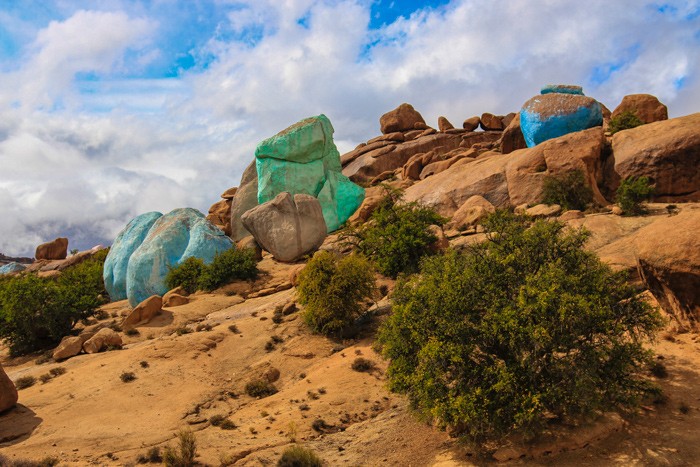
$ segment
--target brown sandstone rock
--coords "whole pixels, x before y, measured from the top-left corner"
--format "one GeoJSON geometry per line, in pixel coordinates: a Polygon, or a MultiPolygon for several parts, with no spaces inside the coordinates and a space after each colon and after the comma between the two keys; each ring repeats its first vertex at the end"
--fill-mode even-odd
{"type": "Polygon", "coordinates": [[[668,119],[668,111],[666,106],[659,101],[657,97],[647,94],[631,94],[623,97],[621,102],[612,113],[611,118],[615,118],[625,111],[629,111],[635,114],[641,120],[645,123],[651,123],[668,119]]]}
{"type": "Polygon", "coordinates": [[[425,166],[421,172],[419,177],[421,180],[446,170],[459,161],[468,158],[473,158],[477,155],[477,151],[473,149],[464,150],[460,149],[457,153],[444,160],[432,162],[425,166]]]}
{"type": "Polygon", "coordinates": [[[368,143],[361,146],[352,151],[341,156],[341,166],[344,167],[352,162],[365,153],[371,152],[381,148],[386,148],[382,151],[378,151],[374,156],[377,157],[395,150],[396,141],[388,140],[379,140],[371,143],[368,143]]]}
{"type": "Polygon", "coordinates": [[[221,194],[221,198],[224,199],[233,199],[235,196],[238,189],[238,187],[233,187],[226,190],[226,191],[221,194]]]}
{"type": "Polygon", "coordinates": [[[612,140],[614,163],[614,171],[622,178],[648,176],[655,187],[654,200],[678,202],[700,200],[700,126],[700,112],[686,116],[653,123],[615,133],[612,140]]]}
{"type": "Polygon", "coordinates": [[[7,375],[0,364],[0,413],[14,407],[18,400],[18,393],[14,384],[7,375]]]}
{"type": "Polygon", "coordinates": [[[566,222],[571,220],[584,218],[585,216],[583,212],[579,210],[568,210],[559,216],[558,219],[561,222],[566,222]]]}
{"type": "Polygon", "coordinates": [[[88,336],[65,336],[54,350],[52,356],[56,360],[61,360],[69,358],[79,354],[81,351],[84,343],[88,338],[88,336]]]}
{"type": "Polygon", "coordinates": [[[602,205],[608,204],[598,188],[598,181],[602,179],[602,157],[605,140],[601,126],[574,133],[548,140],[532,148],[515,151],[509,154],[509,161],[506,171],[510,201],[513,206],[525,203],[535,204],[540,202],[542,198],[542,188],[545,177],[549,175],[557,175],[576,170],[581,170],[588,184],[593,191],[595,201],[602,205]]]}
{"type": "Polygon", "coordinates": [[[480,119],[480,124],[483,130],[488,131],[498,131],[503,130],[503,123],[501,117],[494,115],[490,113],[483,113],[480,119]]]}
{"type": "Polygon", "coordinates": [[[380,129],[383,134],[387,134],[395,132],[401,132],[416,129],[416,123],[421,123],[425,126],[425,121],[419,112],[417,112],[410,104],[404,103],[395,109],[386,113],[380,117],[380,129]]]}
{"type": "Polygon", "coordinates": [[[484,217],[490,213],[495,212],[495,207],[490,202],[480,195],[474,195],[465,201],[454,214],[451,220],[446,226],[451,229],[463,230],[476,224],[481,221],[484,217]]]}
{"type": "Polygon", "coordinates": [[[68,238],[60,237],[52,241],[40,245],[36,248],[35,257],[38,260],[64,260],[67,256],[68,238]]]}
{"type": "Polygon", "coordinates": [[[384,190],[380,187],[373,187],[367,190],[363,202],[356,212],[349,218],[349,223],[353,224],[367,221],[380,204],[384,197],[384,190]]]}
{"type": "Polygon", "coordinates": [[[233,241],[237,241],[251,234],[245,228],[241,221],[241,216],[247,211],[258,205],[257,195],[258,187],[258,182],[256,164],[254,159],[245,170],[242,175],[240,184],[236,194],[232,201],[230,219],[231,224],[230,235],[233,241]]]}
{"type": "Polygon", "coordinates": [[[503,132],[500,141],[500,146],[502,154],[508,154],[516,150],[528,148],[520,127],[520,118],[518,113],[510,121],[503,132]]]}
{"type": "Polygon", "coordinates": [[[664,310],[684,328],[696,331],[700,330],[700,249],[698,241],[698,229],[700,225],[700,210],[691,210],[674,216],[666,217],[639,230],[635,238],[635,243],[638,260],[638,271],[646,286],[650,290],[664,310]]]}
{"type": "Polygon", "coordinates": [[[245,237],[237,242],[236,247],[239,249],[250,249],[255,251],[255,257],[258,261],[262,260],[262,249],[258,243],[256,242],[254,237],[251,235],[246,237],[245,237]]]}
{"type": "Polygon", "coordinates": [[[505,169],[510,157],[492,152],[483,154],[480,159],[463,159],[454,164],[447,170],[421,181],[405,190],[405,200],[409,202],[416,201],[434,208],[442,215],[448,217],[452,216],[463,203],[473,195],[481,195],[497,207],[506,207],[509,203],[505,169]]]}
{"type": "Polygon", "coordinates": [[[467,130],[468,131],[473,131],[480,126],[480,117],[478,116],[474,116],[464,120],[463,125],[463,129],[467,130]]]}
{"type": "Polygon", "coordinates": [[[175,307],[187,304],[189,303],[189,298],[179,294],[173,293],[171,294],[166,294],[163,298],[163,307],[175,307]]]}
{"type": "Polygon", "coordinates": [[[538,204],[538,205],[531,207],[526,210],[526,214],[532,217],[537,218],[543,218],[557,216],[561,211],[561,206],[555,204],[551,205],[543,204],[538,204]]]}
{"type": "Polygon", "coordinates": [[[122,340],[120,334],[109,328],[104,328],[99,330],[96,334],[86,341],[83,345],[84,351],[89,354],[97,353],[111,346],[116,347],[122,347],[122,340]]]}
{"type": "Polygon", "coordinates": [[[226,235],[231,235],[231,221],[230,223],[231,208],[233,196],[230,198],[222,199],[211,206],[206,217],[207,219],[226,233],[226,235]]]}
{"type": "Polygon", "coordinates": [[[454,129],[454,127],[445,116],[440,116],[438,119],[438,128],[440,132],[444,132],[448,130],[454,129]]]}
{"type": "Polygon", "coordinates": [[[511,112],[501,118],[502,122],[503,128],[507,128],[510,124],[516,117],[517,116],[519,120],[519,113],[511,112]]]}
{"type": "Polygon", "coordinates": [[[435,133],[402,143],[396,144],[394,150],[388,153],[380,153],[383,148],[365,153],[361,155],[343,168],[343,174],[356,183],[367,183],[377,176],[387,171],[392,171],[405,165],[411,157],[417,154],[435,151],[439,154],[445,153],[457,148],[462,140],[462,136],[443,133],[435,133]]]}
{"type": "Polygon", "coordinates": [[[162,309],[163,303],[163,299],[157,295],[153,295],[137,305],[124,320],[122,324],[124,328],[132,327],[142,322],[148,322],[162,309]]]}

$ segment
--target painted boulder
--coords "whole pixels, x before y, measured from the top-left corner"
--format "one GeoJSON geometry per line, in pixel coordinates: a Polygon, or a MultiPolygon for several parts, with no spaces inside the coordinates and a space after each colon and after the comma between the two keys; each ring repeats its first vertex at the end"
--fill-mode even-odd
{"type": "Polygon", "coordinates": [[[262,204],[272,200],[281,193],[306,194],[316,197],[320,202],[328,232],[336,230],[357,210],[364,198],[364,189],[355,184],[342,174],[341,169],[340,156],[332,137],[334,130],[328,118],[324,114],[301,121],[289,127],[276,135],[261,142],[257,147],[255,152],[258,181],[257,202],[262,204]]]}
{"type": "Polygon", "coordinates": [[[532,147],[544,141],[571,133],[602,125],[603,121],[602,108],[601,104],[594,99],[584,95],[580,86],[548,85],[543,88],[540,95],[532,98],[523,105],[520,114],[520,125],[527,146],[532,147]]]}
{"type": "Polygon", "coordinates": [[[128,261],[126,284],[127,297],[132,307],[153,295],[164,295],[168,290],[164,280],[170,269],[189,257],[196,257],[201,259],[207,264],[212,262],[216,254],[234,247],[230,238],[205,218],[204,214],[192,208],[180,208],[160,217],[153,224],[143,241],[133,253],[128,261]]]}
{"type": "Polygon", "coordinates": [[[26,266],[22,264],[16,262],[12,262],[1,266],[0,267],[0,275],[14,273],[24,271],[26,268],[26,266]]]}
{"type": "Polygon", "coordinates": [[[163,215],[159,212],[150,212],[140,215],[131,220],[127,225],[117,236],[107,256],[104,264],[103,277],[106,290],[113,301],[122,300],[127,298],[127,270],[129,261],[133,253],[142,244],[153,224],[163,215]]]}

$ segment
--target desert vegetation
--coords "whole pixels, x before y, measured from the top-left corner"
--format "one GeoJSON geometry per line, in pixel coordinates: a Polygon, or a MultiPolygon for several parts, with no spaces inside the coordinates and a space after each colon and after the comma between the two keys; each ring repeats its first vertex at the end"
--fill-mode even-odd
{"type": "Polygon", "coordinates": [[[651,185],[648,177],[633,177],[622,180],[616,192],[616,199],[619,206],[626,215],[641,215],[646,213],[646,209],[642,203],[650,198],[654,193],[654,189],[651,185]]]}
{"type": "Polygon", "coordinates": [[[593,192],[586,182],[583,172],[578,169],[558,175],[549,175],[544,179],[543,186],[543,197],[542,202],[548,204],[558,204],[565,210],[585,210],[593,201],[593,192]]]}
{"type": "Polygon", "coordinates": [[[644,123],[634,112],[627,110],[622,112],[617,116],[611,119],[609,123],[608,130],[612,134],[616,133],[620,131],[637,127],[643,125],[644,123]]]}
{"type": "Polygon", "coordinates": [[[201,259],[192,257],[188,258],[178,265],[170,269],[166,277],[166,285],[171,289],[181,286],[190,294],[200,289],[210,291],[234,280],[245,279],[254,279],[258,273],[255,252],[249,249],[240,249],[233,248],[217,254],[211,264],[205,265],[201,259]]]}

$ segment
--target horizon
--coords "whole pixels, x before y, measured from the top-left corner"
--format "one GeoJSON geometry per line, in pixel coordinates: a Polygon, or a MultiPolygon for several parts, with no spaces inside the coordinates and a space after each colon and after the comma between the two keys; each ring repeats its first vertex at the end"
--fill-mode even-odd
{"type": "Polygon", "coordinates": [[[340,154],[379,134],[379,116],[407,101],[434,127],[442,114],[458,127],[471,115],[514,113],[547,83],[577,84],[613,111],[625,94],[648,93],[657,96],[669,108],[669,118],[700,111],[700,1],[588,1],[477,2],[470,0],[399,1],[335,0],[154,2],[131,0],[73,1],[14,2],[0,7],[0,250],[6,256],[32,256],[37,245],[63,235],[70,240],[69,248],[88,249],[98,243],[110,244],[118,232],[137,214],[189,206],[205,212],[228,187],[237,186],[258,142],[307,117],[324,113],[332,121],[340,154]]]}

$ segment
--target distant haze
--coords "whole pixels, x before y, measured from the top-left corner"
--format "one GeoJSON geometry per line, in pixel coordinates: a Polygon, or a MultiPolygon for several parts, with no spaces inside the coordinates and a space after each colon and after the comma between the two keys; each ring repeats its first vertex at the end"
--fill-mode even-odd
{"type": "Polygon", "coordinates": [[[70,238],[69,248],[87,249],[98,243],[108,244],[132,217],[143,212],[189,206],[206,211],[225,189],[237,185],[243,169],[252,159],[256,143],[304,117],[324,113],[331,119],[341,153],[379,133],[378,116],[404,102],[412,103],[432,127],[443,114],[458,128],[465,118],[485,112],[500,114],[516,111],[546,83],[582,84],[584,92],[613,109],[626,93],[652,93],[668,106],[671,117],[700,111],[700,1],[591,0],[587,1],[513,0],[474,1],[266,0],[168,2],[125,0],[57,0],[53,2],[1,2],[0,11],[0,252],[10,256],[32,255],[37,244],[63,235],[70,238]]]}

